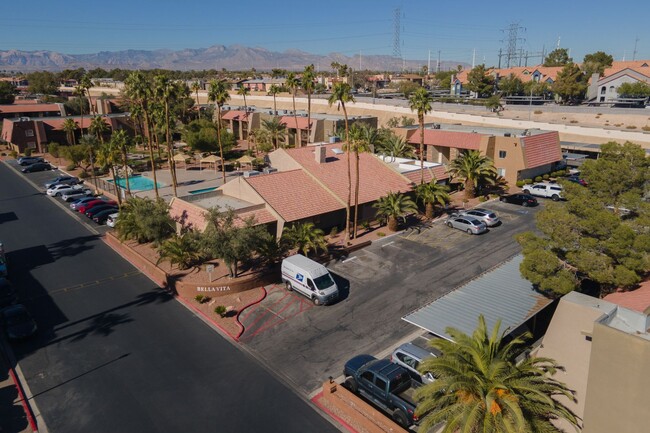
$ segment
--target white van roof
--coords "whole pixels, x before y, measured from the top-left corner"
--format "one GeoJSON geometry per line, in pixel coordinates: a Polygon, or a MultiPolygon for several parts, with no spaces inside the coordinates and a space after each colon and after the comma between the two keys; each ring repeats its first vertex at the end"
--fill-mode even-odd
{"type": "Polygon", "coordinates": [[[321,269],[325,266],[321,264],[300,254],[295,254],[284,259],[284,262],[289,263],[298,267],[305,271],[310,272],[322,270],[321,269]]]}

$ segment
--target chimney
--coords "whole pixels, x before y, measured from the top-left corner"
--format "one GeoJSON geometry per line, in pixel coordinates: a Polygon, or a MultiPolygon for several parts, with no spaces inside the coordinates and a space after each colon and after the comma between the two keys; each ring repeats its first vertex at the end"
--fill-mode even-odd
{"type": "Polygon", "coordinates": [[[320,164],[322,164],[326,162],[326,152],[327,148],[322,145],[318,145],[320,146],[315,146],[315,157],[316,161],[320,164]]]}

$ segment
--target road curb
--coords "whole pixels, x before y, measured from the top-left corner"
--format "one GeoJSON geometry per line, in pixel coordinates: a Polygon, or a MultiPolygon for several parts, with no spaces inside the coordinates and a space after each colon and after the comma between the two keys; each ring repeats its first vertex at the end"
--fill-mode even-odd
{"type": "Polygon", "coordinates": [[[241,337],[245,331],[245,326],[239,321],[242,312],[254,305],[259,303],[266,298],[267,294],[266,288],[262,285],[262,291],[263,291],[262,295],[258,300],[254,301],[240,309],[238,313],[236,318],[236,322],[240,328],[239,334],[235,337],[235,341],[239,342],[241,337]]]}

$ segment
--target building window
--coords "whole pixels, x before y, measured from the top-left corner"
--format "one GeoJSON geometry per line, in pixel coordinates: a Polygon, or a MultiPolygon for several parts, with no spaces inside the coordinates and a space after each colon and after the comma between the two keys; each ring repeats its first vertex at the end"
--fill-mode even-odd
{"type": "Polygon", "coordinates": [[[34,135],[34,131],[33,129],[29,129],[25,131],[25,133],[26,137],[33,137],[34,135]]]}
{"type": "Polygon", "coordinates": [[[499,153],[499,158],[503,159],[506,158],[507,152],[504,150],[500,150],[499,153]]]}
{"type": "Polygon", "coordinates": [[[497,168],[497,172],[498,176],[505,177],[506,173],[506,169],[504,168],[497,168]]]}
{"type": "Polygon", "coordinates": [[[601,89],[601,94],[605,94],[606,92],[606,88],[604,85],[601,89]]]}
{"type": "Polygon", "coordinates": [[[615,93],[615,86],[610,86],[609,89],[610,93],[615,93]]]}

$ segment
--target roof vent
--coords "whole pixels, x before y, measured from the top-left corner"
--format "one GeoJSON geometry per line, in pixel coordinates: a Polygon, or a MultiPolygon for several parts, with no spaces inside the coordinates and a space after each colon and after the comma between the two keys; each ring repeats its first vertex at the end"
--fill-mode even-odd
{"type": "Polygon", "coordinates": [[[326,150],[327,150],[325,146],[319,145],[321,146],[315,146],[315,158],[317,163],[322,164],[326,162],[326,150]]]}
{"type": "Polygon", "coordinates": [[[246,171],[243,173],[243,177],[246,178],[248,178],[260,175],[262,174],[261,172],[254,170],[249,170],[251,171],[246,171]]]}
{"type": "Polygon", "coordinates": [[[338,148],[334,148],[333,150],[332,148],[332,152],[336,155],[340,155],[344,154],[344,151],[338,148]]]}

